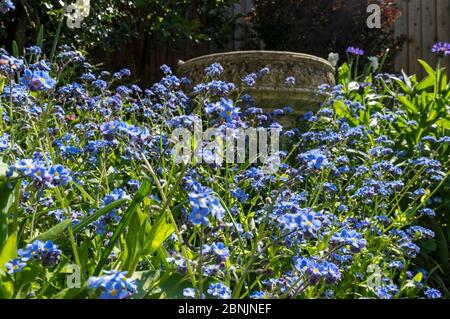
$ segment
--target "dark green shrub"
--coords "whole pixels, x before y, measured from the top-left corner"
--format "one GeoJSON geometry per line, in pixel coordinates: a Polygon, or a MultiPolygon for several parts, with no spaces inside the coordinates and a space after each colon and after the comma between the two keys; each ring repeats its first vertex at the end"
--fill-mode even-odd
{"type": "Polygon", "coordinates": [[[388,48],[396,50],[401,39],[394,37],[392,26],[398,16],[399,12],[391,0],[372,1],[350,0],[345,1],[337,0],[255,0],[253,10],[249,18],[252,23],[257,37],[265,42],[265,49],[278,50],[298,51],[325,57],[331,52],[337,52],[345,56],[345,51],[349,44],[365,48],[370,48],[369,55],[376,55],[388,48]],[[379,3],[382,13],[382,29],[368,29],[367,24],[367,18],[371,15],[367,11],[368,3],[379,3]]]}

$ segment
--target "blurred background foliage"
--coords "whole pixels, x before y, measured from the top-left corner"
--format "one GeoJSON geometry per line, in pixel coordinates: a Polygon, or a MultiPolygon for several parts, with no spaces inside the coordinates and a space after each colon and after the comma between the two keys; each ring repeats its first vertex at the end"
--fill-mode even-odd
{"type": "MultiPolygon", "coordinates": [[[[235,21],[239,16],[231,14],[230,8],[240,0],[90,0],[90,12],[88,17],[83,20],[81,28],[70,29],[64,21],[61,26],[61,31],[58,44],[72,44],[88,56],[91,61],[104,64],[105,68],[115,69],[126,66],[133,69],[135,77],[150,81],[156,79],[161,74],[149,75],[148,60],[152,50],[160,48],[162,44],[170,45],[169,50],[180,50],[188,46],[194,47],[209,41],[215,48],[222,49],[232,40],[235,21]]],[[[13,40],[17,42],[20,52],[27,45],[34,42],[40,27],[44,25],[44,51],[48,51],[52,44],[62,16],[64,2],[51,0],[19,0],[15,2],[16,10],[0,16],[0,44],[9,50],[13,40]]],[[[159,63],[165,63],[163,56],[159,63]]]]}
{"type": "MultiPolygon", "coordinates": [[[[313,54],[326,58],[330,52],[338,52],[344,58],[347,45],[355,45],[366,49],[369,55],[377,55],[389,47],[391,51],[387,66],[392,67],[391,61],[404,39],[394,36],[392,25],[400,14],[392,0],[261,0],[247,1],[252,9],[249,13],[240,11],[242,0],[90,0],[90,15],[83,20],[81,28],[71,29],[63,22],[58,44],[71,44],[88,56],[89,60],[101,64],[105,68],[114,70],[123,67],[132,68],[134,80],[140,79],[143,84],[150,84],[161,76],[158,66],[165,63],[174,68],[179,59],[185,60],[203,54],[240,49],[262,49],[295,51],[313,54]],[[378,3],[382,9],[382,29],[368,29],[366,24],[367,16],[367,3],[378,3]]],[[[9,50],[13,40],[17,42],[20,52],[26,44],[34,43],[40,26],[45,26],[44,51],[50,50],[61,19],[64,2],[60,0],[15,0],[16,10],[0,16],[0,45],[9,50]]]]}
{"type": "Polygon", "coordinates": [[[368,55],[381,55],[388,47],[391,51],[391,56],[387,63],[391,68],[394,54],[399,51],[404,40],[402,37],[395,37],[393,27],[396,19],[400,16],[400,12],[393,0],[376,0],[370,1],[350,0],[254,0],[254,8],[247,17],[252,24],[254,31],[253,38],[258,42],[260,38],[265,44],[265,49],[302,52],[325,57],[331,52],[338,52],[341,57],[345,57],[345,50],[350,44],[365,49],[368,55]],[[371,15],[366,11],[369,3],[378,4],[381,9],[381,28],[367,28],[367,18],[371,15]]]}

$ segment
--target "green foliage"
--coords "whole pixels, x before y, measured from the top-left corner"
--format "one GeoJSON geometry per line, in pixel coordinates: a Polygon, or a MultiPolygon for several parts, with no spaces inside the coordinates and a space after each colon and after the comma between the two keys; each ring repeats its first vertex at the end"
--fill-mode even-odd
{"type": "MultiPolygon", "coordinates": [[[[10,224],[10,219],[11,209],[16,199],[16,183],[12,183],[5,181],[0,181],[0,252],[6,245],[11,244],[10,238],[13,234],[17,240],[17,235],[13,230],[11,235],[10,224]]],[[[1,170],[4,170],[4,163],[0,163],[0,177],[3,173],[1,170]]]]}
{"type": "Polygon", "coordinates": [[[189,284],[186,280],[186,278],[179,274],[168,271],[144,271],[142,272],[136,272],[135,277],[138,282],[138,291],[133,298],[136,299],[155,299],[166,298],[177,299],[184,298],[183,293],[183,289],[189,287],[189,284]]]}
{"type": "MultiPolygon", "coordinates": [[[[0,219],[1,233],[0,298],[181,298],[186,287],[189,295],[199,297],[220,290],[220,297],[247,298],[254,294],[284,298],[320,298],[330,296],[337,298],[421,298],[429,287],[440,288],[445,294],[448,275],[448,201],[437,201],[439,192],[448,190],[448,141],[441,139],[449,136],[445,111],[449,98],[447,77],[439,66],[434,70],[422,62],[430,77],[419,82],[414,76],[377,75],[378,67],[370,66],[358,67],[358,59],[351,57],[338,71],[338,83],[317,113],[306,116],[298,133],[291,131],[282,166],[274,172],[262,169],[257,163],[174,162],[172,149],[177,141],[171,134],[181,123],[189,128],[199,119],[207,127],[237,125],[238,129],[257,123],[258,127],[278,127],[277,115],[246,112],[247,101],[227,99],[244,94],[243,88],[222,95],[222,81],[205,82],[207,90],[194,93],[167,70],[167,75],[150,93],[125,83],[128,71],[98,75],[105,87],[84,79],[78,83],[79,52],[65,51],[63,55],[56,54],[49,74],[43,71],[33,83],[22,76],[20,95],[1,96],[1,105],[9,117],[0,123],[2,163],[0,167],[0,219]],[[67,287],[67,277],[78,269],[80,277],[80,288],[67,287]],[[55,78],[54,86],[35,88],[36,82],[55,78]],[[434,221],[422,210],[431,207],[441,214],[434,221]],[[371,281],[375,272],[384,281],[376,284],[371,281]],[[416,225],[424,225],[435,230],[435,238],[429,231],[416,225]],[[122,286],[119,296],[115,284],[122,286]]],[[[27,54],[24,61],[30,69],[40,66],[33,55],[27,54]]]]}
{"type": "Polygon", "coordinates": [[[0,265],[4,265],[10,260],[14,258],[17,252],[17,233],[12,233],[14,234],[9,235],[7,239],[3,244],[0,251],[0,265]]]}
{"type": "Polygon", "coordinates": [[[70,223],[73,222],[69,219],[67,219],[59,223],[43,233],[32,239],[28,242],[32,242],[36,240],[45,241],[51,240],[52,241],[59,241],[63,235],[67,232],[67,228],[70,223]]]}
{"type": "MultiPolygon", "coordinates": [[[[450,150],[448,144],[422,140],[428,138],[437,140],[450,137],[450,84],[447,77],[445,68],[441,67],[442,57],[439,57],[435,69],[422,59],[418,60],[428,75],[423,80],[418,81],[415,75],[409,76],[402,71],[401,76],[380,77],[380,80],[374,80],[372,76],[360,75],[351,77],[347,63],[338,68],[338,82],[346,86],[349,94],[355,99],[381,111],[386,107],[399,110],[397,118],[392,123],[389,129],[399,133],[395,144],[407,146],[408,152],[407,156],[418,155],[422,150],[433,153],[434,158],[444,163],[449,162],[450,150]],[[367,88],[363,92],[356,90],[352,93],[348,83],[369,82],[373,88],[367,88]],[[383,93],[383,98],[370,102],[368,98],[374,92],[373,86],[383,93]]],[[[423,243],[422,250],[419,263],[425,268],[434,269],[431,273],[431,278],[438,286],[449,294],[450,279],[450,199],[448,195],[450,191],[450,180],[446,179],[436,194],[438,200],[434,206],[437,213],[436,219],[428,218],[422,219],[421,223],[434,231],[436,237],[423,243]]],[[[376,125],[365,120],[365,114],[361,113],[359,117],[352,116],[346,107],[342,104],[334,106],[341,116],[345,116],[354,124],[376,125]]],[[[427,204],[434,203],[432,198],[427,204]]]]}
{"type": "Polygon", "coordinates": [[[140,188],[134,197],[132,201],[125,212],[119,223],[115,229],[113,234],[98,263],[96,268],[94,272],[94,276],[99,275],[105,265],[106,262],[115,245],[125,228],[131,220],[131,219],[135,214],[140,204],[149,193],[150,191],[150,184],[149,180],[144,180],[140,188]]]}
{"type": "MultiPolygon", "coordinates": [[[[116,61],[111,57],[119,55],[136,61],[136,74],[143,78],[146,74],[137,74],[144,68],[141,60],[148,57],[150,50],[154,50],[156,44],[169,43],[177,47],[182,47],[190,43],[211,42],[216,46],[222,48],[228,44],[233,37],[235,20],[239,16],[233,16],[230,9],[239,0],[160,0],[154,1],[132,0],[99,0],[90,2],[90,14],[82,22],[81,28],[70,29],[66,24],[66,19],[63,14],[63,9],[58,1],[44,0],[24,0],[16,4],[17,9],[5,15],[0,15],[0,23],[5,33],[0,32],[0,43],[14,43],[12,51],[15,56],[20,55],[26,44],[36,42],[52,59],[56,48],[56,44],[70,44],[87,53],[89,57],[97,63],[108,64],[110,68],[117,68],[122,61],[116,61]],[[43,28],[45,24],[45,37],[43,28]]],[[[65,3],[70,4],[71,0],[65,3]]]]}

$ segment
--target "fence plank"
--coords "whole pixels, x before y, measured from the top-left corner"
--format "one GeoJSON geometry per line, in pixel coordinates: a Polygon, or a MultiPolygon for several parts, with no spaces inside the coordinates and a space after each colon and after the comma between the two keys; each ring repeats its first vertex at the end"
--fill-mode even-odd
{"type": "MultiPolygon", "coordinates": [[[[437,40],[443,42],[450,42],[450,0],[437,0],[437,40]]],[[[445,65],[447,68],[447,73],[450,77],[450,57],[446,57],[445,65]]]]}
{"type": "MultiPolygon", "coordinates": [[[[408,1],[404,0],[396,0],[396,4],[401,11],[401,16],[397,20],[395,26],[395,37],[405,36],[409,40],[408,33],[408,1]]],[[[400,70],[402,69],[409,70],[409,58],[408,60],[409,48],[408,41],[405,41],[402,46],[401,50],[398,54],[395,60],[395,69],[400,70]]]]}
{"type": "Polygon", "coordinates": [[[437,29],[436,18],[437,14],[436,7],[436,0],[428,0],[426,1],[422,1],[422,53],[421,58],[426,61],[431,65],[434,65],[436,61],[436,57],[431,51],[433,45],[437,40],[437,29]]]}
{"type": "Polygon", "coordinates": [[[419,78],[422,74],[420,66],[416,59],[421,56],[422,50],[421,48],[422,44],[422,31],[421,27],[422,23],[422,0],[411,0],[408,8],[409,24],[408,29],[410,38],[408,43],[409,47],[408,53],[409,59],[409,74],[416,74],[419,78]]]}
{"type": "MultiPolygon", "coordinates": [[[[434,65],[436,58],[431,52],[432,45],[437,41],[450,42],[450,0],[396,0],[396,4],[402,10],[402,15],[395,24],[395,35],[399,36],[403,34],[407,35],[408,42],[404,44],[401,52],[397,56],[395,62],[395,67],[398,72],[402,68],[409,74],[417,74],[418,77],[422,77],[424,73],[417,61],[419,57],[434,65]]],[[[446,58],[445,65],[450,75],[450,58],[446,58]]]]}

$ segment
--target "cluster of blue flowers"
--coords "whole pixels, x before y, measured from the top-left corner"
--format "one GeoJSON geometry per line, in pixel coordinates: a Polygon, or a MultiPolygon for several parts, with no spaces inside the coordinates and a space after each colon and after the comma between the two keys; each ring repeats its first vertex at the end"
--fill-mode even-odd
{"type": "Polygon", "coordinates": [[[224,70],[222,66],[218,63],[213,63],[213,64],[207,67],[206,67],[204,71],[206,76],[213,78],[221,75],[224,70]]]}
{"type": "Polygon", "coordinates": [[[305,169],[312,170],[322,170],[322,168],[326,168],[329,164],[327,157],[322,150],[317,149],[313,149],[303,153],[299,154],[297,158],[305,169]]]}
{"type": "Polygon", "coordinates": [[[220,282],[216,283],[211,283],[207,290],[208,294],[209,294],[220,299],[230,299],[231,297],[231,292],[230,288],[224,285],[223,283],[220,282]]]}
{"type": "MultiPolygon", "coordinates": [[[[284,214],[279,218],[279,222],[289,231],[298,230],[301,235],[305,237],[315,236],[322,226],[321,217],[311,209],[297,209],[293,207],[290,207],[287,209],[292,211],[294,210],[298,212],[293,213],[284,214]]],[[[286,205],[290,205],[287,203],[282,203],[286,205]]]]}
{"type": "Polygon", "coordinates": [[[224,218],[225,211],[218,198],[209,192],[196,193],[192,192],[189,195],[189,200],[192,207],[191,213],[189,215],[189,221],[196,225],[209,225],[209,221],[208,216],[213,217],[220,221],[224,218]]]}
{"type": "MultiPolygon", "coordinates": [[[[14,104],[13,114],[4,111],[0,151],[8,167],[6,179],[19,179],[19,216],[28,231],[37,228],[27,222],[37,215],[38,231],[70,217],[74,225],[117,200],[131,199],[150,172],[154,187],[140,204],[134,221],[126,226],[115,248],[127,247],[126,252],[114,248],[105,265],[107,269],[120,269],[127,258],[129,275],[119,270],[104,271],[102,276],[89,278],[90,296],[119,299],[133,297],[140,282],[132,279],[134,271],[154,270],[163,265],[164,276],[181,275],[191,284],[182,293],[189,298],[229,298],[233,295],[254,298],[302,297],[337,298],[360,296],[371,298],[403,298],[407,290],[428,298],[439,298],[442,294],[424,279],[418,285],[415,274],[425,273],[415,265],[415,258],[421,251],[420,241],[433,239],[435,233],[419,224],[418,218],[433,218],[442,199],[428,197],[447,175],[447,163],[440,162],[430,145],[447,145],[450,140],[429,134],[408,146],[397,142],[399,130],[391,129],[398,123],[410,129],[420,125],[396,104],[392,108],[380,107],[385,96],[378,81],[399,81],[387,74],[376,76],[369,82],[321,86],[320,91],[327,97],[319,111],[306,113],[296,128],[283,127],[282,118],[292,113],[292,107],[281,107],[272,112],[265,112],[245,91],[270,71],[267,67],[247,75],[237,84],[222,81],[223,67],[217,62],[205,69],[205,83],[192,83],[186,78],[178,78],[167,65],[162,66],[163,79],[146,89],[127,83],[131,74],[129,69],[97,74],[78,51],[64,46],[53,63],[66,66],[74,62],[82,72],[66,83],[56,83],[52,76],[55,65],[39,60],[42,53],[38,46],[26,49],[36,63],[23,63],[1,51],[0,71],[13,82],[3,88],[2,97],[14,104]],[[241,128],[276,129],[284,139],[278,171],[270,172],[256,163],[218,164],[214,161],[188,163],[182,172],[171,160],[174,141],[172,131],[181,128],[210,127],[237,132],[241,128]],[[167,235],[162,230],[157,254],[146,246],[152,227],[166,227],[167,235]],[[369,266],[378,266],[382,282],[375,287],[366,286],[371,274],[369,266]],[[165,223],[157,224],[163,207],[174,217],[165,223]],[[132,236],[140,236],[142,248],[129,247],[132,236]],[[10,130],[20,118],[20,134],[10,130]],[[19,83],[14,82],[16,71],[21,74],[19,83]]],[[[121,206],[104,213],[73,238],[82,250],[89,251],[95,259],[111,239],[125,206],[121,206]]],[[[38,241],[19,251],[19,257],[6,264],[9,273],[18,272],[36,258],[46,267],[57,264],[61,253],[51,242],[43,243],[38,241]]],[[[350,59],[365,55],[362,49],[351,47],[347,51],[350,59]]],[[[446,44],[438,44],[433,50],[438,54],[447,55],[446,44]]],[[[285,85],[291,87],[297,85],[294,77],[285,78],[285,85]]],[[[214,154],[203,152],[203,157],[214,158],[214,154]]]]}
{"type": "Polygon", "coordinates": [[[47,165],[44,156],[39,153],[35,153],[35,157],[32,159],[24,159],[20,160],[15,164],[10,166],[7,172],[7,176],[10,177],[15,173],[30,178],[39,187],[47,186],[45,187],[65,186],[72,180],[71,173],[69,169],[59,164],[53,165],[47,165]]]}
{"type": "Polygon", "coordinates": [[[33,71],[26,69],[21,79],[21,83],[26,86],[32,91],[44,91],[49,90],[55,87],[56,82],[49,74],[46,70],[37,70],[33,71]]]}
{"type": "Polygon", "coordinates": [[[61,254],[61,250],[59,250],[57,245],[54,245],[52,241],[48,241],[45,243],[41,241],[37,240],[30,244],[26,245],[25,249],[18,249],[18,257],[10,261],[5,265],[8,272],[10,274],[18,273],[19,272],[30,263],[35,262],[39,262],[45,267],[50,267],[54,266],[59,262],[61,254]]]}
{"type": "Polygon", "coordinates": [[[221,98],[219,102],[209,104],[205,108],[205,112],[211,116],[211,117],[219,115],[220,119],[221,119],[229,123],[238,118],[240,113],[240,108],[234,106],[233,100],[226,98],[221,98]]]}
{"type": "Polygon", "coordinates": [[[137,292],[137,288],[135,280],[126,277],[127,272],[122,272],[115,270],[105,271],[100,277],[90,277],[88,281],[88,288],[93,289],[97,289],[101,290],[100,299],[123,299],[131,297],[135,293],[137,292]]]}
{"type": "MultiPolygon", "coordinates": [[[[230,288],[225,285],[221,282],[216,282],[218,283],[211,283],[207,289],[207,293],[211,296],[215,298],[222,299],[231,299],[231,292],[230,288]]],[[[197,298],[196,291],[195,289],[191,288],[184,288],[183,293],[184,297],[189,298],[197,298]]],[[[201,297],[203,300],[206,296],[203,293],[201,297]]]]}
{"type": "Polygon", "coordinates": [[[301,273],[304,277],[304,280],[314,285],[318,283],[322,280],[327,284],[333,285],[341,279],[341,273],[337,265],[331,262],[309,259],[302,257],[296,257],[293,262],[295,269],[301,273]]]}
{"type": "Polygon", "coordinates": [[[363,49],[356,47],[351,46],[347,48],[346,52],[349,54],[357,56],[362,56],[366,53],[365,52],[363,49]]]}
{"type": "Polygon", "coordinates": [[[333,245],[339,246],[344,245],[349,246],[352,253],[356,253],[361,251],[361,249],[365,248],[367,243],[365,238],[361,234],[354,230],[347,231],[349,230],[344,229],[342,231],[334,233],[329,241],[333,245]]]}
{"type": "Polygon", "coordinates": [[[15,7],[14,3],[10,0],[0,0],[0,12],[4,13],[4,14],[10,11],[15,9],[15,7]]]}

